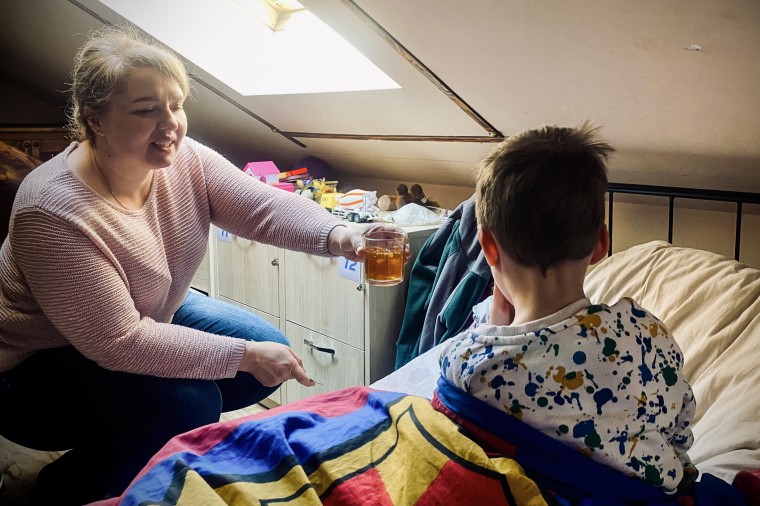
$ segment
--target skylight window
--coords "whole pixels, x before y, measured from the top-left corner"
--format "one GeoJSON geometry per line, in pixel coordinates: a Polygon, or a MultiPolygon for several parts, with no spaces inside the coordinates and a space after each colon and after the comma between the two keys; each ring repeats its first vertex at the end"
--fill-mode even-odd
{"type": "Polygon", "coordinates": [[[300,13],[306,10],[297,0],[238,0],[241,5],[249,11],[273,31],[278,31],[283,30],[292,16],[300,13]]]}
{"type": "Polygon", "coordinates": [[[270,95],[396,89],[401,87],[320,19],[293,0],[100,0],[106,5],[242,95],[270,95]]]}

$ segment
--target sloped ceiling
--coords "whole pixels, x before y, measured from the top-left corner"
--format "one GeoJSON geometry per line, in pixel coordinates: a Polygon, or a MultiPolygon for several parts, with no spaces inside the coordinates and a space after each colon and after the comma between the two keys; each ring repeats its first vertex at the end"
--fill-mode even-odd
{"type": "MultiPolygon", "coordinates": [[[[303,4],[348,39],[402,86],[402,90],[281,96],[243,97],[190,63],[190,70],[200,79],[188,108],[190,135],[218,149],[239,166],[250,160],[271,159],[286,169],[308,155],[328,161],[340,176],[470,186],[475,164],[494,144],[485,142],[434,142],[293,138],[304,147],[274,131],[331,134],[437,136],[488,136],[487,130],[462,109],[372,28],[372,19],[499,132],[506,136],[544,124],[576,125],[587,118],[603,127],[602,134],[619,150],[609,165],[613,181],[760,192],[760,3],[755,0],[692,1],[558,0],[302,0],[303,4]],[[685,49],[698,43],[699,51],[685,49]]],[[[119,18],[95,0],[0,0],[2,15],[0,80],[56,107],[64,107],[64,89],[73,56],[88,30],[102,26],[98,18],[116,22],[119,18]]],[[[166,22],[206,37],[204,27],[183,25],[180,8],[176,18],[166,22]]]]}

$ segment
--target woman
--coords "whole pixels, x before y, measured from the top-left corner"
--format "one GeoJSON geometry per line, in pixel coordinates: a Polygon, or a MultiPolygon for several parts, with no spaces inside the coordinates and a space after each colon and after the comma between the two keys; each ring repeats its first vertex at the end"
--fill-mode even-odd
{"type": "Polygon", "coordinates": [[[320,255],[341,255],[356,260],[364,258],[359,238],[364,229],[348,228],[311,201],[263,184],[241,172],[214,151],[186,137],[187,122],[183,107],[189,89],[187,73],[181,61],[169,52],[123,29],[106,29],[94,34],[78,53],[72,77],[72,122],[77,139],[61,154],[33,171],[24,181],[16,197],[9,234],[0,251],[0,434],[32,449],[72,449],[42,470],[33,491],[34,501],[47,504],[80,504],[120,493],[151,456],[173,435],[219,420],[220,413],[255,403],[270,394],[281,383],[292,378],[305,386],[314,384],[278,329],[244,310],[188,291],[191,280],[204,255],[210,223],[245,238],[320,255]]]}

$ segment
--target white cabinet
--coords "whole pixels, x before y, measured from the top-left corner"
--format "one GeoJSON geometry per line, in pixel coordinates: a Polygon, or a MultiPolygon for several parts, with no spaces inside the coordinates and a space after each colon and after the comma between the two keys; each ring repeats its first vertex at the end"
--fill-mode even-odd
{"type": "Polygon", "coordinates": [[[406,267],[405,282],[391,287],[366,286],[362,281],[354,281],[338,276],[338,258],[322,257],[281,249],[232,236],[231,243],[215,238],[215,251],[212,262],[215,266],[216,296],[253,311],[279,327],[288,338],[293,348],[303,360],[305,368],[318,385],[309,389],[290,380],[282,390],[282,402],[289,402],[309,396],[350,386],[366,385],[392,372],[395,360],[396,341],[402,323],[409,273],[420,248],[437,227],[405,227],[409,236],[412,255],[406,267]]]}

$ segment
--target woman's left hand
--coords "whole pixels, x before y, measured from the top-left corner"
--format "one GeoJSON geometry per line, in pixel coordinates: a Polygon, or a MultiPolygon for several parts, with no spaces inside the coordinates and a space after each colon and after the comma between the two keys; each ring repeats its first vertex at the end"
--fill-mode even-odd
{"type": "MultiPolygon", "coordinates": [[[[350,227],[341,225],[333,228],[328,237],[328,249],[330,253],[335,256],[342,256],[352,261],[364,261],[365,256],[363,235],[370,231],[405,232],[398,226],[393,224],[383,223],[378,223],[350,227]]],[[[410,256],[410,251],[408,243],[405,246],[405,263],[410,256]]]]}

